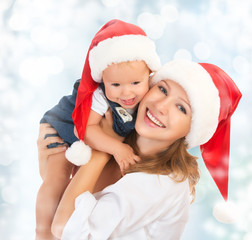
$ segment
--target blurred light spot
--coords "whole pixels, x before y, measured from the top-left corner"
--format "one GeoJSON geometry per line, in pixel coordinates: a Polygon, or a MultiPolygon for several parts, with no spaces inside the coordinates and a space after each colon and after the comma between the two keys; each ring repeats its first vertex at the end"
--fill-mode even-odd
{"type": "Polygon", "coordinates": [[[199,42],[195,44],[194,49],[194,53],[197,58],[201,60],[205,60],[209,58],[211,54],[211,51],[209,45],[204,42],[199,42]]]}
{"type": "Polygon", "coordinates": [[[226,238],[225,238],[227,234],[226,230],[225,229],[222,225],[218,224],[217,224],[213,221],[209,219],[210,220],[206,220],[203,225],[204,225],[204,229],[210,233],[214,234],[217,237],[213,239],[228,239],[226,238]]]}
{"type": "Polygon", "coordinates": [[[56,4],[52,2],[54,1],[48,0],[39,1],[41,0],[37,0],[33,1],[34,8],[33,6],[33,8],[37,10],[39,14],[43,13],[44,12],[48,13],[51,9],[57,10],[57,5],[54,5],[56,7],[54,8],[53,8],[53,4],[54,4],[56,4]]]}
{"type": "MultiPolygon", "coordinates": [[[[3,29],[3,24],[4,26],[3,22],[3,18],[0,17],[0,29],[3,29]]],[[[1,15],[1,11],[0,13],[1,15]]],[[[2,32],[2,31],[1,30],[1,32],[2,32]]],[[[1,34],[2,36],[2,33],[1,34]]]]}
{"type": "Polygon", "coordinates": [[[4,155],[6,156],[2,156],[0,160],[0,165],[4,166],[8,166],[14,161],[11,157],[7,155],[8,156],[4,155]]]}
{"type": "Polygon", "coordinates": [[[0,74],[1,82],[0,87],[0,91],[4,91],[10,88],[10,86],[12,82],[11,78],[1,75],[1,72],[0,74]]]}
{"type": "Polygon", "coordinates": [[[55,50],[60,50],[64,49],[67,45],[68,44],[68,40],[67,36],[63,33],[59,32],[51,32],[50,29],[42,26],[37,26],[31,30],[31,37],[32,41],[40,45],[44,46],[48,49],[49,48],[51,48],[55,50]]]}
{"type": "Polygon", "coordinates": [[[174,59],[186,59],[191,61],[192,59],[191,53],[187,50],[185,49],[179,49],[179,51],[178,49],[174,55],[174,59]]]}
{"type": "Polygon", "coordinates": [[[234,168],[236,169],[231,169],[231,171],[232,179],[235,180],[235,179],[239,181],[244,179],[248,177],[249,176],[249,172],[244,172],[244,169],[242,168],[234,168]]]}
{"type": "Polygon", "coordinates": [[[42,45],[42,44],[46,44],[48,41],[51,33],[47,27],[43,26],[38,26],[34,27],[31,31],[31,39],[35,42],[42,45]]]}
{"type": "Polygon", "coordinates": [[[63,64],[64,66],[62,59],[58,57],[54,57],[55,56],[51,57],[42,57],[38,59],[36,64],[38,64],[38,66],[41,66],[43,70],[44,71],[48,74],[56,74],[61,73],[63,69],[63,64]]]}
{"type": "Polygon", "coordinates": [[[192,30],[195,24],[196,26],[197,24],[198,17],[197,17],[192,13],[194,12],[185,11],[181,11],[180,14],[179,20],[179,24],[184,27],[190,26],[190,30],[192,30]]]}
{"type": "Polygon", "coordinates": [[[119,4],[119,0],[102,0],[102,3],[107,7],[114,7],[118,5],[119,4]]]}
{"type": "Polygon", "coordinates": [[[206,231],[210,232],[214,231],[215,227],[215,225],[213,221],[209,219],[208,220],[204,222],[203,226],[206,231]]]}
{"type": "Polygon", "coordinates": [[[9,185],[11,186],[7,186],[3,187],[1,192],[3,200],[7,203],[13,204],[17,202],[18,197],[17,196],[17,191],[16,187],[9,185]]]}
{"type": "Polygon", "coordinates": [[[233,66],[236,72],[242,74],[246,74],[248,73],[250,69],[250,65],[246,58],[242,56],[236,56],[233,61],[233,66]]]}
{"type": "Polygon", "coordinates": [[[6,177],[2,176],[0,176],[0,187],[4,187],[2,186],[6,185],[6,177]]]}
{"type": "Polygon", "coordinates": [[[35,86],[40,86],[47,82],[49,73],[50,74],[57,74],[63,71],[63,62],[61,58],[57,57],[42,57],[40,58],[28,58],[21,62],[19,69],[20,75],[31,84],[35,86]]]}
{"type": "Polygon", "coordinates": [[[230,237],[230,240],[241,240],[242,239],[241,234],[237,233],[232,233],[230,237]]]}
{"type": "Polygon", "coordinates": [[[0,11],[5,11],[6,10],[11,6],[12,2],[11,0],[4,0],[0,1],[0,11]]]}
{"type": "MultiPolygon", "coordinates": [[[[16,231],[14,232],[13,233],[10,240],[12,239],[15,240],[21,240],[23,239],[20,239],[20,236],[31,236],[34,234],[35,224],[35,220],[33,216],[36,214],[31,214],[30,211],[24,210],[22,210],[16,214],[16,218],[15,219],[17,225],[16,229],[17,228],[20,235],[16,235],[16,231]],[[24,223],[30,223],[28,224],[22,224],[24,223]]],[[[24,237],[23,240],[24,240],[28,238],[26,237],[27,238],[24,237]]],[[[35,237],[31,238],[34,239],[35,239],[35,237]]],[[[27,203],[26,204],[27,206],[27,203]]]]}
{"type": "Polygon", "coordinates": [[[10,28],[14,30],[19,31],[26,29],[27,29],[29,21],[28,16],[25,15],[20,13],[16,13],[12,15],[9,21],[9,23],[8,23],[10,28]]]}
{"type": "Polygon", "coordinates": [[[252,238],[252,232],[248,232],[248,234],[247,232],[242,240],[251,240],[252,238]]]}
{"type": "Polygon", "coordinates": [[[5,134],[1,136],[2,143],[0,144],[7,145],[11,145],[13,141],[12,140],[11,136],[9,134],[5,134]]]}
{"type": "Polygon", "coordinates": [[[56,48],[54,49],[60,50],[64,49],[66,47],[68,43],[68,39],[66,35],[62,33],[58,32],[54,33],[51,37],[51,47],[56,48]]]}
{"type": "Polygon", "coordinates": [[[1,215],[2,215],[0,219],[0,229],[5,229],[7,226],[8,225],[10,224],[7,224],[7,222],[5,218],[6,216],[5,217],[1,211],[1,215]]]}
{"type": "Polygon", "coordinates": [[[250,49],[252,48],[251,33],[250,34],[244,35],[239,36],[239,38],[237,38],[237,46],[240,51],[246,51],[246,49],[250,49]]]}
{"type": "Polygon", "coordinates": [[[164,20],[169,23],[175,22],[178,19],[179,15],[176,7],[175,7],[171,5],[166,5],[161,8],[161,15],[164,20]]]}
{"type": "Polygon", "coordinates": [[[144,12],[138,16],[137,21],[138,25],[142,28],[151,39],[157,39],[161,38],[164,33],[165,24],[161,16],[157,15],[154,15],[150,13],[144,12]]]}
{"type": "Polygon", "coordinates": [[[20,99],[20,96],[18,92],[10,88],[7,88],[2,94],[1,92],[0,99],[0,106],[1,106],[8,109],[8,110],[13,112],[18,110],[22,101],[22,99],[20,99]]]}
{"type": "Polygon", "coordinates": [[[21,63],[19,67],[19,72],[22,78],[26,80],[32,85],[37,86],[41,86],[48,81],[47,80],[48,77],[46,72],[42,70],[42,66],[38,66],[38,65],[35,59],[29,58],[28,58],[21,62],[21,63]]]}

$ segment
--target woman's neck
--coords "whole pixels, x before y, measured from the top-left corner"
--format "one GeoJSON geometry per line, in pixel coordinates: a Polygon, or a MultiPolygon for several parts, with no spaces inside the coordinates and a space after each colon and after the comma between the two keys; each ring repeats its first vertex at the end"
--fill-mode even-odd
{"type": "Polygon", "coordinates": [[[149,138],[141,137],[143,136],[138,136],[137,138],[137,142],[136,142],[138,147],[140,151],[143,155],[150,155],[155,154],[167,149],[169,146],[170,145],[166,142],[157,141],[149,138]]]}

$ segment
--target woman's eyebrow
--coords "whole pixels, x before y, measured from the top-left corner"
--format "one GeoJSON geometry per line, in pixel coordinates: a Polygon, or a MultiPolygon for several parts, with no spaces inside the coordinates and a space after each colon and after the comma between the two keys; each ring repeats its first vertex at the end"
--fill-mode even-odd
{"type": "Polygon", "coordinates": [[[170,85],[166,82],[168,81],[162,80],[160,81],[163,82],[164,82],[170,92],[170,85]]]}
{"type": "Polygon", "coordinates": [[[186,104],[187,104],[190,109],[191,109],[191,105],[184,99],[182,98],[178,98],[181,100],[186,104]]]}

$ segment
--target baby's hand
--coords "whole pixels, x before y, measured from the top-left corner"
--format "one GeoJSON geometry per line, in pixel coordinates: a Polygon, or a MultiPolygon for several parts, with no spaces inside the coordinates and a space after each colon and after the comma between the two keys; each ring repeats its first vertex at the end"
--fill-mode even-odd
{"type": "Polygon", "coordinates": [[[124,175],[125,170],[126,170],[132,165],[137,164],[135,163],[141,160],[139,156],[135,155],[133,150],[128,144],[122,143],[116,149],[114,154],[113,155],[115,159],[118,164],[123,175],[124,175]]]}

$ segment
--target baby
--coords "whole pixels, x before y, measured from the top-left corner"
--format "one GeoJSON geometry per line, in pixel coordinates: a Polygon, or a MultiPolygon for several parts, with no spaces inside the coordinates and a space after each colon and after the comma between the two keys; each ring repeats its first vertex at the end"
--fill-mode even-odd
{"type": "MultiPolygon", "coordinates": [[[[62,99],[59,104],[45,114],[41,122],[49,124],[56,129],[58,135],[66,143],[70,145],[77,140],[72,133],[73,126],[72,121],[78,130],[77,134],[79,139],[83,141],[92,148],[113,155],[119,165],[122,172],[135,162],[141,160],[134,153],[130,146],[106,134],[99,125],[102,118],[106,111],[111,108],[113,115],[113,127],[116,133],[125,138],[134,128],[136,111],[138,104],[149,89],[149,77],[150,73],[159,69],[160,65],[160,61],[155,49],[154,43],[148,38],[143,30],[135,25],[123,22],[119,20],[112,20],[103,26],[97,33],[92,41],[88,52],[83,71],[81,80],[75,83],[73,94],[62,99]],[[73,110],[72,119],[70,117],[73,110]]],[[[37,202],[37,229],[36,239],[51,239],[51,224],[59,201],[69,181],[73,165],[67,161],[63,152],[51,156],[47,163],[42,185],[38,193],[37,202]]],[[[55,144],[48,146],[55,147],[55,144]]]]}

